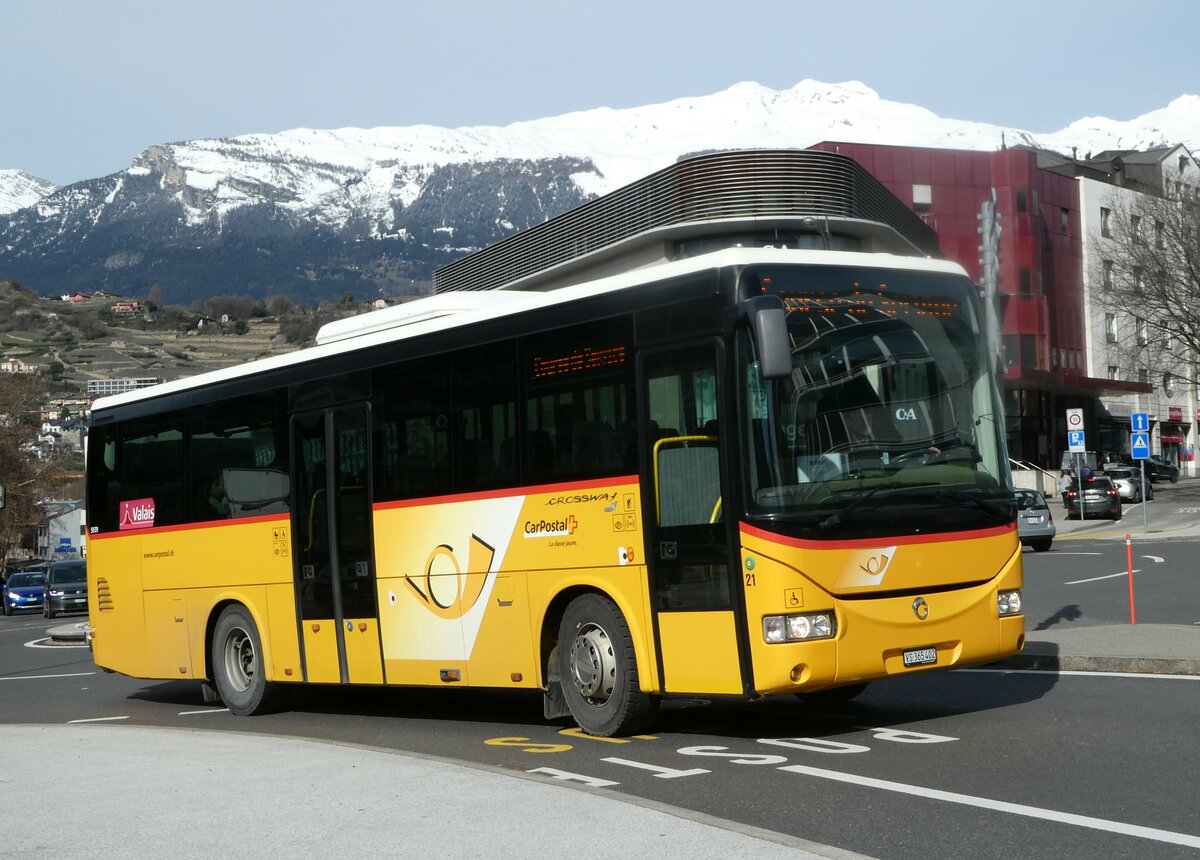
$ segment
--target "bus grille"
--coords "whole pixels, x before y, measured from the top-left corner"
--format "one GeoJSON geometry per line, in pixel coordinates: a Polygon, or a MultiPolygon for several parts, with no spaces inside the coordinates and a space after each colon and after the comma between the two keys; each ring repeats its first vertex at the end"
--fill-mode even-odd
{"type": "Polygon", "coordinates": [[[114,608],[111,590],[107,579],[103,578],[99,578],[96,582],[96,591],[98,604],[98,608],[101,612],[110,611],[114,608]]]}

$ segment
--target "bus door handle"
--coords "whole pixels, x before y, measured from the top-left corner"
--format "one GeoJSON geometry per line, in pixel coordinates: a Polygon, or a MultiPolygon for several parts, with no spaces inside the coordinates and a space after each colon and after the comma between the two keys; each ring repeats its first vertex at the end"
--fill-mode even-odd
{"type": "Polygon", "coordinates": [[[661,560],[678,560],[678,545],[676,541],[661,541],[659,544],[659,556],[661,560]]]}

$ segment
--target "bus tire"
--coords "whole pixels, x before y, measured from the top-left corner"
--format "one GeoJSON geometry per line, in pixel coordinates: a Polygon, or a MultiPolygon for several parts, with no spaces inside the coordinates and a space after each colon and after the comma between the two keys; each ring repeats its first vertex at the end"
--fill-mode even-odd
{"type": "Polygon", "coordinates": [[[593,593],[577,597],[567,607],[560,624],[557,651],[558,667],[563,696],[570,711],[580,727],[589,734],[602,737],[635,733],[648,727],[657,712],[659,698],[640,690],[638,669],[630,631],[618,607],[609,598],[593,593]]]}
{"type": "Polygon", "coordinates": [[[272,712],[282,705],[285,693],[278,684],[268,683],[263,665],[261,640],[255,624],[248,610],[240,605],[231,605],[224,609],[218,619],[214,630],[211,655],[213,680],[221,700],[232,713],[239,715],[252,715],[272,712]]]}

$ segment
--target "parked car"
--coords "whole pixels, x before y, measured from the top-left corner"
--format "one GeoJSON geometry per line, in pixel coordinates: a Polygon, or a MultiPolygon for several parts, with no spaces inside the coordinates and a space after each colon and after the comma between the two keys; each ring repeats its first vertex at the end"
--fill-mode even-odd
{"type": "Polygon", "coordinates": [[[44,566],[41,568],[28,568],[10,573],[1,593],[4,616],[10,616],[16,611],[31,609],[39,609],[44,605],[46,574],[44,566]]]}
{"type": "Polygon", "coordinates": [[[73,612],[87,612],[86,562],[82,560],[66,560],[51,563],[46,582],[46,594],[43,606],[43,615],[47,618],[53,618],[60,613],[73,612]]]}
{"type": "Polygon", "coordinates": [[[1178,481],[1179,475],[1179,470],[1177,466],[1158,456],[1151,456],[1146,461],[1146,466],[1149,478],[1153,482],[1165,480],[1175,484],[1178,481]]]}
{"type": "Polygon", "coordinates": [[[1121,499],[1136,502],[1154,499],[1154,487],[1150,480],[1148,471],[1144,480],[1140,467],[1132,466],[1113,466],[1104,470],[1104,475],[1111,479],[1116,486],[1121,499]]]}
{"type": "Polygon", "coordinates": [[[1071,488],[1067,491],[1065,500],[1068,518],[1083,516],[1107,516],[1119,521],[1122,515],[1121,498],[1115,485],[1109,477],[1101,475],[1093,475],[1087,478],[1074,480],[1071,488]]]}
{"type": "Polygon", "coordinates": [[[1022,546],[1029,546],[1039,553],[1049,550],[1056,535],[1056,529],[1050,509],[1042,493],[1035,490],[1022,488],[1015,490],[1018,512],[1018,534],[1022,546]]]}

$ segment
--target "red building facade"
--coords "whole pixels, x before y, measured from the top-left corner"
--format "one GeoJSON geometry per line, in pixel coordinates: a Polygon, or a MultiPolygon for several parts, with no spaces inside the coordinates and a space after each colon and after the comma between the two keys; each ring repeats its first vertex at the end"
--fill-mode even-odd
{"type": "Polygon", "coordinates": [[[1004,383],[1010,457],[1057,470],[1066,442],[1065,410],[1077,406],[1094,415],[1098,395],[1146,389],[1140,384],[1087,377],[1083,249],[1077,180],[1038,167],[1036,150],[1017,148],[989,152],[831,142],[823,142],[811,148],[848,154],[936,230],[942,255],[962,265],[976,282],[981,278],[978,213],[994,190],[1001,227],[1000,288],[1002,295],[1002,329],[1007,367],[1004,383]]]}

